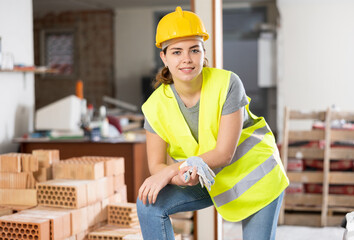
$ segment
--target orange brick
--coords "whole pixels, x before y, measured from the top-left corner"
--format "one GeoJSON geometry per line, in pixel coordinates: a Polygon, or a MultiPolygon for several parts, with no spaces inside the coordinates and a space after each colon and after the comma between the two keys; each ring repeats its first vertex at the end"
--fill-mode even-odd
{"type": "Polygon", "coordinates": [[[134,226],[139,225],[139,222],[137,214],[136,205],[135,203],[110,203],[108,206],[108,224],[116,225],[122,227],[130,227],[134,226]]]}
{"type": "Polygon", "coordinates": [[[117,160],[113,159],[109,159],[104,161],[105,169],[105,176],[114,176],[115,174],[115,161],[117,160]]]}
{"type": "Polygon", "coordinates": [[[99,195],[97,193],[99,187],[100,187],[97,181],[96,180],[92,180],[90,181],[86,181],[87,195],[87,205],[92,204],[100,200],[102,199],[99,199],[99,195]]]}
{"type": "Polygon", "coordinates": [[[98,223],[107,221],[108,217],[108,205],[111,203],[120,203],[120,196],[117,194],[115,194],[111,196],[100,201],[100,212],[98,216],[98,220],[97,221],[98,223]]]}
{"type": "Polygon", "coordinates": [[[123,157],[110,157],[92,156],[83,156],[82,158],[91,160],[96,161],[103,161],[105,165],[105,176],[111,176],[115,175],[124,174],[125,170],[124,159],[123,157]]]}
{"type": "Polygon", "coordinates": [[[13,212],[14,211],[10,208],[2,206],[0,206],[0,216],[11,215],[13,212]]]}
{"type": "Polygon", "coordinates": [[[35,178],[37,182],[44,182],[53,179],[53,171],[52,166],[48,167],[41,167],[37,170],[39,171],[34,172],[33,175],[35,178]]]}
{"type": "Polygon", "coordinates": [[[90,204],[92,205],[87,206],[88,218],[88,226],[91,227],[95,225],[101,221],[100,216],[102,210],[101,207],[101,202],[97,202],[94,204],[90,204]]]}
{"type": "Polygon", "coordinates": [[[110,203],[110,199],[108,198],[106,198],[101,201],[101,212],[99,217],[99,221],[106,221],[108,218],[108,204],[110,203]]]}
{"type": "Polygon", "coordinates": [[[107,225],[89,233],[88,238],[90,240],[102,239],[103,240],[108,240],[112,239],[117,240],[122,240],[124,236],[126,236],[130,234],[137,234],[141,233],[141,232],[140,228],[120,228],[116,226],[108,225],[107,225]]]}
{"type": "Polygon", "coordinates": [[[28,183],[29,177],[27,172],[16,172],[18,173],[10,172],[0,172],[0,188],[5,189],[10,189],[8,188],[15,189],[26,189],[28,183]]]}
{"type": "Polygon", "coordinates": [[[86,181],[76,180],[66,180],[62,179],[60,180],[56,179],[58,180],[53,180],[45,182],[39,183],[37,184],[38,202],[39,205],[50,206],[54,207],[75,208],[79,208],[87,206],[87,185],[86,181]]]}
{"type": "Polygon", "coordinates": [[[143,240],[143,237],[141,233],[137,233],[139,234],[129,234],[125,236],[124,236],[122,240],[143,240]]]}
{"type": "Polygon", "coordinates": [[[4,216],[0,217],[0,235],[8,237],[8,239],[31,239],[46,240],[50,239],[49,220],[45,219],[38,218],[32,217],[25,217],[14,214],[12,215],[4,216]]]}
{"type": "Polygon", "coordinates": [[[84,231],[80,233],[76,234],[76,240],[87,240],[87,237],[89,232],[87,231],[88,230],[84,231]]]}
{"type": "Polygon", "coordinates": [[[54,163],[59,162],[60,159],[59,154],[59,150],[53,149],[49,150],[40,149],[36,150],[33,150],[32,153],[35,157],[37,157],[39,167],[49,167],[54,163]]]}
{"type": "Polygon", "coordinates": [[[76,235],[72,235],[74,236],[71,236],[67,238],[63,239],[64,240],[76,240],[76,235]]]}
{"type": "Polygon", "coordinates": [[[77,234],[82,232],[88,229],[88,214],[87,207],[82,207],[84,208],[76,209],[71,211],[71,222],[72,228],[71,226],[72,234],[77,234]]]}
{"type": "Polygon", "coordinates": [[[70,214],[70,226],[71,224],[70,231],[70,235],[73,236],[88,229],[88,220],[87,207],[85,207],[77,209],[68,209],[55,207],[39,206],[34,209],[39,210],[41,210],[56,211],[68,213],[70,214]]]}
{"type": "Polygon", "coordinates": [[[37,191],[34,189],[0,189],[0,204],[3,205],[17,205],[32,206],[36,206],[37,204],[37,191]]]}
{"type": "Polygon", "coordinates": [[[119,189],[117,189],[115,196],[114,194],[115,198],[115,202],[117,202],[126,203],[127,201],[127,185],[122,185],[124,186],[119,187],[119,189]]]}
{"type": "Polygon", "coordinates": [[[113,176],[113,181],[114,191],[118,191],[120,187],[124,186],[125,184],[125,176],[124,174],[121,174],[113,176]]]}
{"type": "Polygon", "coordinates": [[[51,230],[51,239],[55,240],[64,238],[72,236],[71,235],[71,217],[70,212],[66,211],[61,211],[55,208],[41,209],[37,207],[38,208],[34,208],[21,211],[16,214],[23,215],[29,215],[38,217],[48,219],[50,220],[51,230]]]}
{"type": "Polygon", "coordinates": [[[15,205],[5,204],[6,205],[2,205],[0,206],[5,207],[10,209],[14,212],[17,212],[33,208],[34,206],[19,205],[15,205]]]}
{"type": "Polygon", "coordinates": [[[92,227],[95,223],[95,216],[94,209],[93,205],[89,205],[88,207],[87,205],[87,212],[88,220],[87,218],[88,223],[88,227],[92,227]]]}
{"type": "Polygon", "coordinates": [[[101,200],[110,196],[114,194],[113,183],[113,178],[111,177],[106,177],[96,180],[97,182],[97,195],[99,196],[99,200],[101,200]]]}
{"type": "Polygon", "coordinates": [[[22,169],[23,172],[33,172],[38,171],[38,161],[37,157],[31,154],[27,154],[21,153],[21,157],[22,169]]]}
{"type": "Polygon", "coordinates": [[[53,240],[60,240],[66,237],[70,237],[70,231],[69,232],[65,229],[69,228],[70,229],[70,215],[69,213],[59,212],[46,211],[36,210],[30,209],[32,210],[28,210],[22,211],[16,214],[22,217],[33,218],[33,217],[42,219],[46,219],[50,221],[50,239],[53,240]]]}
{"type": "Polygon", "coordinates": [[[65,219],[65,224],[64,233],[63,235],[71,237],[72,236],[73,236],[71,228],[72,228],[72,222],[71,224],[72,219],[71,215],[72,209],[69,209],[57,207],[51,207],[38,205],[36,208],[26,209],[30,211],[45,212],[49,212],[50,214],[57,215],[63,215],[65,219]]]}
{"type": "Polygon", "coordinates": [[[113,175],[115,175],[124,174],[125,172],[125,167],[124,158],[120,157],[121,158],[114,158],[114,166],[113,175]]]}
{"type": "Polygon", "coordinates": [[[0,155],[0,172],[21,172],[21,158],[20,154],[16,153],[6,153],[8,154],[0,155]]]}
{"type": "Polygon", "coordinates": [[[110,196],[114,194],[114,183],[113,183],[114,181],[113,176],[109,176],[108,178],[107,176],[107,195],[110,196]]]}
{"type": "Polygon", "coordinates": [[[25,187],[28,189],[34,189],[36,188],[36,184],[37,182],[35,178],[34,177],[33,172],[27,172],[28,174],[27,186],[25,187]]]}
{"type": "Polygon", "coordinates": [[[54,168],[53,171],[55,179],[70,179],[93,180],[98,179],[104,177],[104,162],[97,162],[87,161],[83,159],[79,158],[71,158],[66,160],[65,160],[58,163],[54,164],[54,168]]]}

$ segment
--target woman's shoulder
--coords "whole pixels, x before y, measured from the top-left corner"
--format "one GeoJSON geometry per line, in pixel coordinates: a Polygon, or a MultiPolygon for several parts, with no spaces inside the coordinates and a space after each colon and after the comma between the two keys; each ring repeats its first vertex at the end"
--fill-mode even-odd
{"type": "Polygon", "coordinates": [[[224,69],[209,67],[204,67],[203,70],[204,72],[208,72],[222,74],[222,73],[224,74],[228,74],[232,73],[231,71],[224,69]]]}
{"type": "Polygon", "coordinates": [[[205,79],[215,79],[215,78],[219,79],[218,82],[228,82],[232,73],[233,72],[223,69],[216,68],[204,67],[203,70],[203,79],[205,76],[205,79]]]}
{"type": "Polygon", "coordinates": [[[161,102],[161,100],[165,100],[169,99],[173,97],[173,93],[170,86],[168,85],[162,84],[156,89],[155,89],[143,105],[152,104],[157,104],[161,102]]]}

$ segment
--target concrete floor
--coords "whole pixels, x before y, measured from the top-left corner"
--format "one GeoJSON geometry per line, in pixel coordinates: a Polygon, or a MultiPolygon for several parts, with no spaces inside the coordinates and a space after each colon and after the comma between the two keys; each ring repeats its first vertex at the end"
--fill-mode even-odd
{"type": "MultiPolygon", "coordinates": [[[[342,240],[345,229],[340,227],[334,227],[316,228],[312,227],[292,226],[282,225],[277,227],[277,231],[276,240],[336,240],[342,240]]],[[[224,237],[223,240],[242,240],[242,227],[240,223],[232,223],[224,221],[223,227],[224,233],[223,232],[224,237]]]]}

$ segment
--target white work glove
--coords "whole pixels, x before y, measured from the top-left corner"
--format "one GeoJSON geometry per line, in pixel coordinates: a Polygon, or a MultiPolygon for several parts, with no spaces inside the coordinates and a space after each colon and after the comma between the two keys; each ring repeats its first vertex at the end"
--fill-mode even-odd
{"type": "Polygon", "coordinates": [[[188,182],[190,178],[190,174],[193,172],[193,168],[196,167],[197,169],[197,173],[199,176],[199,181],[202,187],[205,186],[210,191],[212,185],[214,184],[215,180],[214,181],[215,174],[203,160],[203,159],[197,156],[193,156],[188,158],[181,164],[180,169],[187,166],[193,167],[184,173],[184,178],[186,182],[188,182]]]}

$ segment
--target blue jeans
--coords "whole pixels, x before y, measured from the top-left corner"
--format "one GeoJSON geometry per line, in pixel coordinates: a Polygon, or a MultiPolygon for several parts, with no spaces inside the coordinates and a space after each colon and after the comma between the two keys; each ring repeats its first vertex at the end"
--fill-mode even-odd
{"type": "MultiPolygon", "coordinates": [[[[174,185],[168,185],[161,190],[156,200],[155,204],[147,204],[145,205],[137,198],[137,211],[144,240],[173,240],[174,236],[173,229],[170,220],[169,215],[179,212],[199,210],[213,205],[212,201],[206,189],[197,184],[196,186],[182,188],[174,185]]],[[[243,240],[274,240],[276,231],[278,217],[283,196],[282,193],[277,199],[259,211],[242,221],[243,233],[243,240]]]]}

